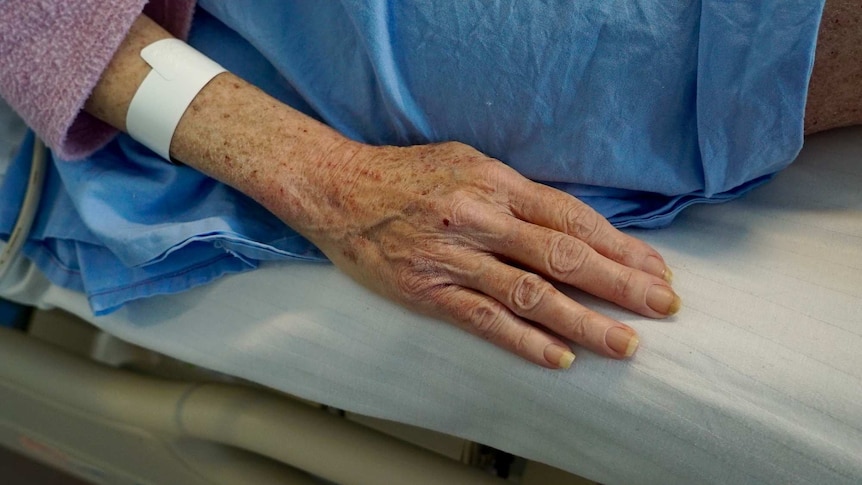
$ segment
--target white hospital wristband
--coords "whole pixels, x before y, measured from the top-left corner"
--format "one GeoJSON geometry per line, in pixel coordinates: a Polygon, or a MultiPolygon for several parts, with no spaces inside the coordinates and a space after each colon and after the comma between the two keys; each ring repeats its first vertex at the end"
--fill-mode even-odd
{"type": "Polygon", "coordinates": [[[170,162],[170,144],[178,123],[190,104],[206,84],[225,69],[179,39],[163,39],[150,44],[141,51],[141,57],[153,68],[136,92],[129,106],[126,118],[126,129],[131,136],[170,162]]]}

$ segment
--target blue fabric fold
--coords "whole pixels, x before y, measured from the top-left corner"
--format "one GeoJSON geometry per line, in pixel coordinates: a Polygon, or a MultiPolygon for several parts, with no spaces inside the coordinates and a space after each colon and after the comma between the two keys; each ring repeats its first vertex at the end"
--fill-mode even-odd
{"type": "MultiPolygon", "coordinates": [[[[801,147],[804,106],[823,1],[627,0],[616,2],[419,1],[349,0],[326,2],[285,2],[273,0],[200,0],[189,43],[278,99],[362,142],[400,145],[455,140],[467,143],[519,170],[524,175],[582,198],[619,227],[662,227],[688,205],[730,200],[765,182],[794,159],[801,147]]],[[[55,283],[86,292],[97,315],[107,313],[136,298],[181,291],[229,273],[253,269],[266,260],[326,260],[320,251],[247,197],[188,168],[168,164],[124,134],[85,161],[70,163],[55,160],[48,174],[40,215],[24,250],[55,283]]],[[[0,198],[0,235],[10,232],[20,202],[31,151],[26,144],[8,171],[0,198]]]]}
{"type": "MultiPolygon", "coordinates": [[[[311,244],[247,197],[188,168],[170,165],[146,150],[141,157],[126,158],[124,137],[119,137],[93,159],[78,163],[52,161],[48,168],[38,216],[23,252],[56,284],[86,293],[94,313],[98,315],[109,313],[128,301],[149,296],[179,292],[211,281],[223,275],[254,269],[264,260],[284,260],[325,261],[325,257],[311,244]]],[[[0,236],[7,238],[15,222],[29,171],[33,137],[30,133],[9,169],[1,189],[6,201],[0,208],[0,236]]],[[[139,144],[131,142],[132,149],[144,150],[139,144]]]]}

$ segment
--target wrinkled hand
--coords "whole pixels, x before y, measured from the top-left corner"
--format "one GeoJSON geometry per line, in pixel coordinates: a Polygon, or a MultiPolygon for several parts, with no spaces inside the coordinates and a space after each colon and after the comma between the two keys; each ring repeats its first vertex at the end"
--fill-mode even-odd
{"type": "Polygon", "coordinates": [[[568,367],[574,356],[560,336],[605,356],[623,358],[632,355],[639,343],[634,329],[580,305],[556,289],[549,281],[564,282],[649,317],[663,317],[678,311],[680,302],[668,283],[670,273],[660,255],[648,245],[613,228],[605,219],[570,195],[526,179],[507,166],[463,144],[455,142],[402,148],[351,145],[350,156],[329,158],[309,176],[309,184],[316,188],[303,196],[306,214],[298,229],[323,250],[337,266],[368,287],[412,309],[449,321],[535,363],[549,368],[568,367]]]}

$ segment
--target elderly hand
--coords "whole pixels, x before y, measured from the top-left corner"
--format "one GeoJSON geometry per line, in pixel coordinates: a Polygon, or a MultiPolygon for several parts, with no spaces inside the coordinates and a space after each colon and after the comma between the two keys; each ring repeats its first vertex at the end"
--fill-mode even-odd
{"type": "MultiPolygon", "coordinates": [[[[201,90],[183,115],[173,135],[169,151],[177,159],[248,194],[320,247],[340,268],[365,285],[406,306],[452,322],[539,365],[553,368],[569,366],[574,358],[562,336],[603,355],[618,358],[630,356],[638,346],[637,334],[629,327],[583,307],[555,289],[550,280],[569,284],[647,316],[660,317],[675,313],[681,303],[666,281],[670,276],[662,257],[647,245],[612,228],[602,217],[569,195],[529,181],[505,165],[457,142],[404,148],[372,147],[349,141],[335,131],[271,97],[230,73],[221,73],[201,90]]],[[[139,55],[141,48],[169,35],[143,14],[137,19],[86,103],[87,111],[121,130],[126,128],[125,119],[133,94],[151,68],[139,55]]]]}
{"type": "Polygon", "coordinates": [[[349,142],[344,156],[330,157],[305,175],[305,187],[291,187],[302,192],[303,207],[270,207],[322,249],[337,266],[368,287],[412,309],[445,319],[537,364],[551,368],[568,367],[574,358],[562,337],[608,357],[621,358],[631,356],[639,344],[635,330],[580,305],[556,289],[550,281],[567,283],[648,317],[663,317],[677,312],[681,302],[668,283],[670,273],[660,255],[648,245],[615,229],[592,209],[567,194],[530,181],[502,163],[458,142],[408,147],[373,147],[349,142]]]}

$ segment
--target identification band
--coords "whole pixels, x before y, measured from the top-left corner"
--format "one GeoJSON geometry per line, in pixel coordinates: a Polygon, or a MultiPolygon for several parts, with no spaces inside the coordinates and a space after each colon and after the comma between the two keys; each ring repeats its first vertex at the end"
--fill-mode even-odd
{"type": "Polygon", "coordinates": [[[170,162],[170,144],[180,119],[199,92],[217,75],[227,70],[179,39],[163,39],[150,44],[141,51],[141,56],[152,68],[134,95],[129,107],[126,118],[127,131],[134,138],[170,162]]]}

